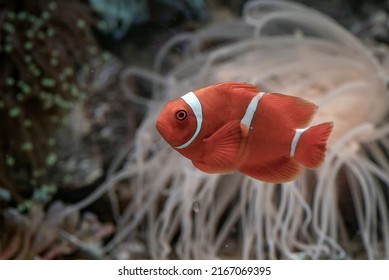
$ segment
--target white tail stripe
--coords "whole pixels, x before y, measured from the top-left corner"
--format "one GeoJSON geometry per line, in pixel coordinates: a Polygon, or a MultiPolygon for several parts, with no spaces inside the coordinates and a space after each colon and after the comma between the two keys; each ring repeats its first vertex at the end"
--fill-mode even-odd
{"type": "Polygon", "coordinates": [[[295,131],[296,131],[293,139],[291,143],[290,157],[294,157],[295,151],[299,140],[304,131],[308,129],[309,127],[301,129],[295,129],[295,131]]]}
{"type": "Polygon", "coordinates": [[[192,137],[185,143],[179,146],[174,147],[178,149],[186,148],[187,147],[192,143],[199,133],[202,125],[203,116],[202,113],[202,107],[200,102],[194,92],[190,92],[181,97],[189,106],[190,106],[193,111],[196,118],[197,126],[195,131],[192,137]]]}
{"type": "Polygon", "coordinates": [[[257,109],[258,103],[265,93],[263,92],[261,92],[256,95],[253,98],[249,104],[243,117],[241,121],[242,124],[246,125],[247,128],[250,129],[251,123],[255,113],[257,109]]]}

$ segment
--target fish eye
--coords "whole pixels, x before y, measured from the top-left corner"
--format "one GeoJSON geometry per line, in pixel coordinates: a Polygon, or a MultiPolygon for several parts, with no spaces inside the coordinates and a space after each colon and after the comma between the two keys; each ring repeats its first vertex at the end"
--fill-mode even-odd
{"type": "Polygon", "coordinates": [[[182,121],[186,119],[187,115],[187,114],[186,110],[180,110],[176,112],[176,118],[180,121],[182,121]]]}

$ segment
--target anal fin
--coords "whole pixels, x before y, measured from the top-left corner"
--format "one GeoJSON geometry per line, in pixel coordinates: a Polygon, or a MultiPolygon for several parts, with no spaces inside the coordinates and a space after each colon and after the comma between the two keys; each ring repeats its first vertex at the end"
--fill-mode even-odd
{"type": "Polygon", "coordinates": [[[288,157],[283,157],[270,163],[263,166],[246,167],[239,169],[239,171],[249,176],[264,182],[275,183],[280,183],[294,180],[301,173],[302,169],[302,165],[292,158],[288,157]]]}

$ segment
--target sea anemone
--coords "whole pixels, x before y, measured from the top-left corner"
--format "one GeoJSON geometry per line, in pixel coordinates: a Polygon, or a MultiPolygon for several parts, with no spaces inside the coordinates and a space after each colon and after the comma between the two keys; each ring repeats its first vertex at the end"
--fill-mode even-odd
{"type": "Polygon", "coordinates": [[[165,45],[156,58],[155,72],[132,68],[125,70],[122,76],[123,89],[130,99],[148,108],[148,113],[137,131],[135,139],[120,153],[112,164],[105,182],[90,196],[76,204],[67,207],[62,214],[66,216],[88,205],[105,192],[109,193],[118,225],[116,234],[103,250],[112,257],[122,256],[123,250],[131,251],[129,244],[137,240],[147,244],[147,257],[159,259],[173,258],[188,259],[237,258],[248,259],[389,258],[389,225],[387,187],[389,183],[388,139],[389,127],[383,123],[388,107],[387,75],[373,56],[356,38],[336,23],[319,12],[290,1],[251,1],[245,6],[242,20],[214,25],[193,33],[180,34],[165,45]],[[228,80],[246,81],[257,85],[264,91],[296,95],[309,99],[321,107],[313,122],[334,121],[334,130],[329,143],[327,158],[321,168],[315,171],[307,170],[295,181],[279,184],[263,183],[238,173],[225,175],[209,175],[196,170],[191,163],[168,146],[155,131],[155,119],[166,101],[202,86],[228,80]],[[152,100],[134,94],[128,86],[128,78],[136,76],[153,84],[152,100]],[[170,54],[179,47],[182,51],[181,60],[173,66],[166,66],[170,54]],[[122,210],[119,206],[125,196],[128,202],[122,210]]]}

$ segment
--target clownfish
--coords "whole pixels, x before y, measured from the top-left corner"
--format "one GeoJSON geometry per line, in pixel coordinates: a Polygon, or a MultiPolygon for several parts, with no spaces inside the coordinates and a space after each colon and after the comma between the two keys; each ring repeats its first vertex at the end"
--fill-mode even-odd
{"type": "Polygon", "coordinates": [[[195,90],[167,103],[158,116],[156,123],[156,128],[163,138],[177,151],[192,161],[193,165],[200,170],[207,173],[228,173],[237,170],[251,177],[265,182],[278,183],[294,180],[301,172],[303,166],[310,168],[316,168],[321,165],[325,157],[327,140],[332,130],[333,122],[328,122],[312,126],[308,126],[318,107],[314,104],[302,98],[278,93],[270,93],[260,92],[256,86],[240,82],[224,82],[195,90]]]}

